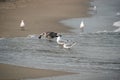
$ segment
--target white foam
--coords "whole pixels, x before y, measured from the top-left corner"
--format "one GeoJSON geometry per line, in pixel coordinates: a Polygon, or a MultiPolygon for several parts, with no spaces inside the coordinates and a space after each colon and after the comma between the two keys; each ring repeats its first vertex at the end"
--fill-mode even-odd
{"type": "Polygon", "coordinates": [[[115,32],[120,32],[120,28],[119,28],[115,30],[113,31],[115,32]]]}
{"type": "Polygon", "coordinates": [[[0,38],[0,40],[6,39],[4,38],[0,38]]]}
{"type": "Polygon", "coordinates": [[[114,22],[113,25],[113,26],[120,27],[120,21],[116,21],[118,22],[114,22]]]}
{"type": "Polygon", "coordinates": [[[39,37],[35,34],[31,34],[33,35],[28,35],[27,38],[37,38],[39,37]]]}
{"type": "Polygon", "coordinates": [[[95,33],[105,33],[110,32],[106,30],[102,30],[104,31],[98,31],[95,33]]]}
{"type": "Polygon", "coordinates": [[[120,16],[120,12],[117,12],[116,15],[119,16],[120,16]]]}
{"type": "Polygon", "coordinates": [[[114,22],[113,25],[114,26],[119,27],[119,28],[113,31],[114,32],[120,32],[120,25],[120,21],[116,21],[118,22],[114,22]]]}

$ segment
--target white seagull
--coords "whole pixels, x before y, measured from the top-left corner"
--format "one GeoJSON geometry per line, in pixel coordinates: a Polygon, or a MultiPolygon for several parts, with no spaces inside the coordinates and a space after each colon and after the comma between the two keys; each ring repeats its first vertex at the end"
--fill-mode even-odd
{"type": "Polygon", "coordinates": [[[71,42],[71,43],[67,41],[69,40],[64,40],[60,37],[62,36],[60,34],[57,38],[57,43],[63,47],[64,48],[69,49],[73,47],[76,43],[77,42],[71,42]]]}
{"type": "Polygon", "coordinates": [[[97,10],[97,7],[95,6],[94,5],[93,10],[97,10]]]}
{"type": "Polygon", "coordinates": [[[69,49],[73,47],[76,43],[77,42],[72,42],[74,43],[65,43],[63,44],[63,48],[69,49]]]}
{"type": "Polygon", "coordinates": [[[98,9],[97,8],[96,6],[91,6],[89,9],[94,11],[98,9]]]}
{"type": "Polygon", "coordinates": [[[56,40],[59,45],[61,45],[65,44],[66,40],[64,40],[60,37],[62,36],[60,34],[57,38],[57,40],[56,40]]]}
{"type": "Polygon", "coordinates": [[[83,21],[81,21],[80,26],[81,32],[84,32],[84,29],[85,25],[83,21]]]}
{"type": "Polygon", "coordinates": [[[20,26],[21,30],[24,30],[24,26],[25,26],[24,20],[21,20],[20,26]]]}

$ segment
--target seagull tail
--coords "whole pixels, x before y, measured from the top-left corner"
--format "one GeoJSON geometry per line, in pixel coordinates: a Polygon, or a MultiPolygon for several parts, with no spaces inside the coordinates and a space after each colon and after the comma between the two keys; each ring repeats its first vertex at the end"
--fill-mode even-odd
{"type": "Polygon", "coordinates": [[[72,42],[74,43],[70,46],[72,47],[77,44],[75,43],[77,42],[72,42]]]}

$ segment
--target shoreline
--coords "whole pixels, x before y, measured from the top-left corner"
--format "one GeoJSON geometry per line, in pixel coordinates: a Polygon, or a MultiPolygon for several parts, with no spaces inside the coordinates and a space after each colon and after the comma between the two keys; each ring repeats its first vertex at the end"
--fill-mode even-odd
{"type": "Polygon", "coordinates": [[[77,73],[68,72],[64,71],[60,71],[45,69],[39,69],[24,67],[18,66],[7,64],[0,63],[0,72],[1,76],[0,74],[0,80],[17,80],[26,79],[41,78],[47,77],[60,76],[68,75],[77,74],[77,73]]]}
{"type": "Polygon", "coordinates": [[[19,0],[15,2],[8,5],[7,3],[5,4],[3,8],[0,8],[0,14],[1,12],[0,18],[0,22],[2,22],[0,28],[0,37],[24,37],[30,34],[39,34],[46,31],[50,31],[67,33],[72,32],[69,30],[74,29],[68,26],[62,24],[58,22],[65,19],[81,17],[88,17],[89,15],[87,11],[88,11],[89,4],[90,0],[69,0],[71,1],[66,0],[62,1],[56,0],[49,1],[39,0],[40,1],[34,0],[21,0],[21,3],[19,0]],[[24,20],[25,22],[25,31],[21,31],[19,25],[21,20],[24,20]],[[11,5],[13,6],[9,8],[7,7],[11,5]]]}

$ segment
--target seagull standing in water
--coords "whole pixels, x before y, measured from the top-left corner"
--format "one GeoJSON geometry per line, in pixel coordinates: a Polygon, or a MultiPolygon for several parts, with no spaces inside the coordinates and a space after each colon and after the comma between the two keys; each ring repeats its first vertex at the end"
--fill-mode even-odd
{"type": "Polygon", "coordinates": [[[63,40],[61,37],[63,36],[61,35],[60,34],[57,38],[57,40],[56,40],[59,45],[64,45],[65,43],[66,41],[67,43],[67,40],[63,40]]]}
{"type": "Polygon", "coordinates": [[[89,8],[92,12],[92,14],[96,14],[97,12],[97,7],[94,5],[89,8]]]}
{"type": "Polygon", "coordinates": [[[72,42],[74,43],[65,43],[63,44],[63,48],[69,49],[73,47],[76,43],[77,42],[72,42]]]}
{"type": "Polygon", "coordinates": [[[26,29],[24,28],[25,26],[24,20],[21,20],[20,27],[22,31],[26,29]]]}
{"type": "Polygon", "coordinates": [[[60,45],[64,48],[69,49],[73,47],[76,43],[77,42],[72,42],[71,44],[68,40],[64,40],[60,37],[62,36],[60,34],[57,38],[57,42],[59,46],[60,45]]]}
{"type": "Polygon", "coordinates": [[[91,6],[89,9],[94,11],[98,9],[97,8],[96,6],[91,6]]]}
{"type": "Polygon", "coordinates": [[[94,11],[98,9],[97,8],[95,5],[93,8],[94,11]]]}
{"type": "Polygon", "coordinates": [[[81,32],[84,32],[84,28],[85,26],[83,21],[81,21],[80,26],[81,32]]]}

